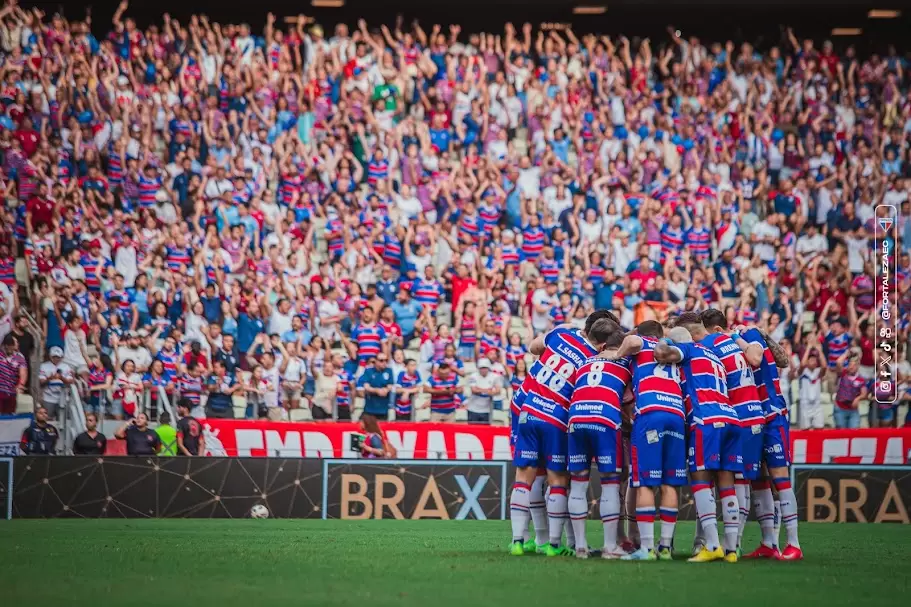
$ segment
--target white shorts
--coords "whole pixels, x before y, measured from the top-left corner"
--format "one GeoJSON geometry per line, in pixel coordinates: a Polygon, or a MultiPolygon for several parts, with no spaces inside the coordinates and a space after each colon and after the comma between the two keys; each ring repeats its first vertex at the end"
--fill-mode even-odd
{"type": "Polygon", "coordinates": [[[822,406],[819,402],[811,403],[807,403],[801,402],[798,408],[801,429],[822,429],[824,426],[824,415],[822,406]]]}

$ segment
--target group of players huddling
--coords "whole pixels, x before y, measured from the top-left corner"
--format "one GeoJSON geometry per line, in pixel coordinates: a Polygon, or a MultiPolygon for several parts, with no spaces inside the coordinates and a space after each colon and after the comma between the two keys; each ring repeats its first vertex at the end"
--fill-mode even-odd
{"type": "Polygon", "coordinates": [[[744,526],[753,501],[763,543],[744,558],[803,559],[798,539],[797,505],[789,474],[789,424],[777,367],[788,366],[787,353],[765,333],[755,327],[729,331],[723,312],[711,308],[701,313],[684,313],[664,325],[648,320],[627,335],[611,312],[599,309],[587,318],[584,330],[564,325],[536,338],[529,348],[537,358],[512,403],[512,433],[516,479],[511,495],[512,555],[531,553],[586,558],[592,554],[585,537],[590,469],[594,460],[601,478],[600,513],[604,528],[603,559],[671,560],[678,505],[678,487],[690,483],[698,519],[691,562],[738,561],[744,526]],[[627,520],[636,519],[626,530],[621,523],[621,473],[628,467],[627,520]],[[786,549],[778,551],[778,511],[788,539],[786,549]],[[720,499],[724,531],[719,536],[715,499],[720,499]],[[654,534],[655,515],[661,520],[660,538],[656,548],[654,534]],[[624,419],[632,419],[628,442],[624,438],[624,419]],[[533,521],[535,539],[529,539],[529,519],[533,521]]]}

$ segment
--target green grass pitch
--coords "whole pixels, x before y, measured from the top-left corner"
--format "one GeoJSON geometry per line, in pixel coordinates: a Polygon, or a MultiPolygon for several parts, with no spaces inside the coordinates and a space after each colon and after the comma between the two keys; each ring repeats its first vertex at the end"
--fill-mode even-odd
{"type": "MultiPolygon", "coordinates": [[[[509,522],[445,521],[165,520],[18,520],[0,523],[0,596],[4,605],[28,605],[229,606],[318,605],[448,607],[568,605],[639,607],[653,605],[861,606],[907,604],[911,583],[908,571],[911,525],[805,524],[800,529],[806,561],[794,563],[760,562],[689,564],[681,554],[675,563],[629,563],[536,556],[510,557],[504,551],[510,535],[509,522]]],[[[693,523],[680,523],[677,530],[678,547],[690,547],[693,523]]],[[[758,540],[758,527],[751,520],[744,544],[751,549],[758,540]]],[[[600,546],[600,524],[589,522],[588,533],[591,545],[600,546]]]]}

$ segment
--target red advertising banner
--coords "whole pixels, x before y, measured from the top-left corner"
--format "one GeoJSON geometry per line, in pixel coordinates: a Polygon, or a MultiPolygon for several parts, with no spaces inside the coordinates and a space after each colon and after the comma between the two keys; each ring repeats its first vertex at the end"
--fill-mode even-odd
{"type": "MultiPolygon", "coordinates": [[[[211,455],[335,458],[358,457],[359,453],[351,451],[351,435],[360,433],[359,424],[352,422],[330,423],[293,423],[207,419],[203,423],[207,427],[206,440],[211,455]]],[[[510,456],[508,428],[499,426],[421,423],[389,423],[382,426],[388,442],[397,450],[397,458],[404,459],[508,460],[510,456]]]]}
{"type": "MultiPolygon", "coordinates": [[[[304,422],[299,423],[206,419],[204,423],[209,454],[216,456],[339,458],[353,458],[359,455],[350,449],[351,435],[359,433],[358,423],[304,422]]],[[[459,424],[407,423],[387,423],[382,427],[390,444],[396,448],[398,459],[506,460],[511,459],[507,427],[459,424]]],[[[793,462],[803,464],[837,463],[844,464],[897,465],[911,462],[911,428],[894,429],[822,430],[791,430],[791,450],[793,462]]],[[[123,454],[123,441],[108,442],[108,455],[123,454]]]]}

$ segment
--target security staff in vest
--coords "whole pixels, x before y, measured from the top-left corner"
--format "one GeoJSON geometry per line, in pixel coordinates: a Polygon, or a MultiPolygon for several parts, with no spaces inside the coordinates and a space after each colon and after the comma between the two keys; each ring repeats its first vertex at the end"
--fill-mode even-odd
{"type": "Polygon", "coordinates": [[[52,425],[48,423],[48,410],[44,407],[39,407],[35,414],[35,418],[25,430],[22,435],[20,443],[20,448],[24,455],[55,455],[56,444],[59,437],[57,429],[52,425]]]}
{"type": "Polygon", "coordinates": [[[386,420],[390,402],[390,394],[394,381],[393,373],[388,367],[389,358],[385,353],[381,353],[369,362],[374,364],[366,368],[357,383],[357,392],[364,397],[365,401],[362,417],[371,416],[386,420]]]}
{"type": "Polygon", "coordinates": [[[128,455],[138,455],[143,456],[154,455],[161,450],[162,444],[159,435],[148,427],[148,416],[144,413],[139,413],[137,416],[125,424],[115,432],[115,438],[122,440],[126,440],[126,450],[128,455]]]}

